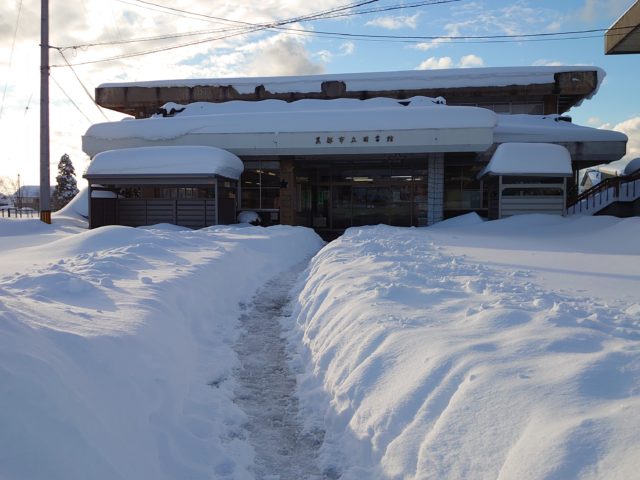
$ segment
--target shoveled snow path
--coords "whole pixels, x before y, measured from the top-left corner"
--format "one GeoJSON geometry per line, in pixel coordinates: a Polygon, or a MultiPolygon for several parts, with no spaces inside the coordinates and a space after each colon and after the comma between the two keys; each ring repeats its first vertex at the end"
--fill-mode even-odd
{"type": "Polygon", "coordinates": [[[299,274],[307,264],[302,264],[270,280],[255,296],[240,318],[241,327],[244,331],[235,346],[241,365],[236,371],[237,386],[235,402],[248,416],[246,428],[249,432],[249,439],[256,452],[255,465],[255,475],[257,480],[317,479],[326,478],[317,467],[317,454],[325,432],[303,432],[298,407],[298,401],[295,395],[296,379],[289,367],[285,340],[282,336],[281,317],[290,315],[288,308],[290,292],[299,274]]]}

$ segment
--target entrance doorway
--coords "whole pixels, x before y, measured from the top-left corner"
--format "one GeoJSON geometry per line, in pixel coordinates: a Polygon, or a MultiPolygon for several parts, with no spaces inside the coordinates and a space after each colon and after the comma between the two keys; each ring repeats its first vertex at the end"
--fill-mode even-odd
{"type": "Polygon", "coordinates": [[[385,224],[395,226],[425,226],[427,221],[427,171],[423,160],[419,166],[400,165],[350,166],[333,165],[311,170],[296,168],[296,177],[300,199],[310,199],[299,203],[298,210],[298,222],[314,228],[324,234],[340,233],[347,228],[354,226],[385,224]]]}

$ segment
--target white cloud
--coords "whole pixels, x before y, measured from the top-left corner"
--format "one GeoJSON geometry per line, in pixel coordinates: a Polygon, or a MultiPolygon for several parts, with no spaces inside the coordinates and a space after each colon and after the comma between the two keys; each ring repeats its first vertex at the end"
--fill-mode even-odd
{"type": "Polygon", "coordinates": [[[431,40],[427,42],[421,42],[411,46],[413,48],[419,50],[425,51],[436,48],[442,45],[442,44],[450,42],[450,40],[445,38],[436,38],[438,39],[431,40]]]}
{"type": "Polygon", "coordinates": [[[585,0],[584,5],[578,12],[578,17],[587,22],[595,22],[612,15],[616,18],[620,16],[633,3],[629,0],[608,0],[604,2],[600,0],[585,0]]]}
{"type": "Polygon", "coordinates": [[[454,64],[452,58],[447,56],[448,57],[431,57],[424,61],[420,63],[417,69],[419,70],[438,69],[442,69],[453,68],[454,64]]]}
{"type": "Polygon", "coordinates": [[[417,68],[418,70],[437,69],[460,68],[465,68],[480,67],[484,66],[484,62],[482,58],[474,54],[470,54],[461,57],[459,62],[456,63],[452,58],[447,56],[443,57],[431,57],[420,63],[420,64],[417,68]]]}
{"type": "Polygon", "coordinates": [[[555,31],[561,28],[562,24],[557,11],[543,8],[529,6],[534,2],[527,2],[520,0],[503,7],[491,9],[481,2],[467,4],[465,9],[458,8],[454,10],[454,16],[465,19],[460,21],[454,21],[447,23],[444,27],[448,36],[481,35],[516,35],[551,29],[555,31]]]}
{"type": "Polygon", "coordinates": [[[337,52],[333,52],[325,49],[315,52],[313,56],[319,57],[322,62],[326,63],[330,63],[336,57],[341,57],[348,56],[353,54],[355,50],[355,43],[348,41],[340,45],[337,52]]]}
{"type": "Polygon", "coordinates": [[[321,50],[317,52],[314,55],[320,58],[322,62],[327,63],[331,62],[333,60],[334,54],[328,50],[321,50]]]}
{"type": "Polygon", "coordinates": [[[419,12],[411,16],[386,16],[374,18],[374,19],[369,21],[364,25],[380,27],[391,30],[397,30],[403,28],[409,28],[414,29],[417,27],[417,23],[420,12],[419,12]]]}
{"type": "Polygon", "coordinates": [[[341,55],[345,56],[352,55],[355,51],[355,44],[349,41],[342,44],[341,43],[340,49],[341,55]]]}
{"type": "Polygon", "coordinates": [[[549,32],[557,32],[561,30],[562,24],[560,21],[554,21],[549,24],[546,27],[549,32]]]}
{"type": "Polygon", "coordinates": [[[602,127],[605,128],[609,128],[624,133],[628,136],[627,153],[624,158],[629,159],[640,157],[640,116],[636,116],[628,119],[611,127],[609,124],[602,127]]]}
{"type": "Polygon", "coordinates": [[[439,38],[415,44],[411,47],[424,52],[439,47],[452,41],[449,37],[496,35],[511,35],[524,34],[539,31],[559,31],[562,27],[562,20],[558,18],[558,12],[548,9],[531,7],[529,2],[525,2],[521,0],[507,6],[498,8],[488,8],[484,2],[472,2],[452,8],[453,20],[442,26],[446,34],[439,38]]]}
{"type": "MultiPolygon", "coordinates": [[[[159,53],[75,67],[77,73],[91,93],[98,84],[108,82],[154,80],[176,78],[209,78],[249,75],[278,75],[316,73],[322,72],[324,63],[310,52],[304,37],[283,35],[270,31],[248,32],[239,30],[241,25],[199,17],[171,15],[156,7],[140,8],[129,4],[96,0],[84,0],[80,2],[56,2],[50,9],[50,44],[61,47],[198,31],[209,33],[128,44],[117,44],[65,50],[65,54],[72,64],[156,49],[159,53]],[[204,42],[187,47],[171,49],[176,46],[200,40],[204,42]]],[[[0,96],[6,81],[7,93],[0,120],[0,128],[3,132],[3,155],[0,161],[0,176],[21,174],[23,181],[37,184],[39,177],[38,130],[39,58],[39,0],[23,0],[17,38],[11,68],[8,61],[20,2],[6,0],[0,16],[0,96]],[[30,98],[30,109],[24,114],[30,98]]],[[[319,5],[304,0],[265,0],[259,3],[249,0],[209,4],[196,0],[180,0],[178,8],[241,22],[266,23],[318,11],[319,5]]],[[[63,153],[69,153],[79,172],[87,156],[81,151],[81,137],[89,123],[51,81],[51,142],[52,176],[58,160],[63,153]]],[[[91,122],[105,121],[67,67],[52,68],[52,75],[60,84],[91,122]]],[[[355,48],[347,42],[340,46],[337,55],[351,54],[355,48]]],[[[325,0],[322,10],[344,4],[343,0],[325,0]]],[[[64,64],[59,54],[51,50],[51,64],[64,64]]],[[[113,120],[121,119],[121,114],[107,110],[106,114],[113,120]]]]}
{"type": "Polygon", "coordinates": [[[459,63],[460,68],[465,68],[480,67],[484,66],[484,62],[482,58],[473,54],[462,56],[459,63]]]}
{"type": "Polygon", "coordinates": [[[293,37],[286,34],[279,34],[239,48],[240,51],[251,53],[247,63],[239,69],[241,74],[247,76],[271,76],[317,74],[322,73],[324,69],[323,64],[315,63],[311,58],[311,54],[306,48],[302,40],[297,37],[293,37]]]}

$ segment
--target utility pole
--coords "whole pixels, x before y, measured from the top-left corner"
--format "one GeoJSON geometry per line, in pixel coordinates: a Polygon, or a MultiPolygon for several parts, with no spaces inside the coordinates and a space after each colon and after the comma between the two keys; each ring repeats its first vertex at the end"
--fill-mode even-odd
{"type": "Polygon", "coordinates": [[[15,201],[14,205],[15,207],[17,203],[17,208],[20,209],[22,208],[22,195],[20,181],[20,175],[18,172],[17,177],[17,188],[15,197],[16,203],[15,201]]]}
{"type": "Polygon", "coordinates": [[[50,166],[49,161],[50,157],[49,142],[49,35],[48,0],[41,0],[41,64],[40,87],[40,221],[51,224],[50,191],[50,166]]]}

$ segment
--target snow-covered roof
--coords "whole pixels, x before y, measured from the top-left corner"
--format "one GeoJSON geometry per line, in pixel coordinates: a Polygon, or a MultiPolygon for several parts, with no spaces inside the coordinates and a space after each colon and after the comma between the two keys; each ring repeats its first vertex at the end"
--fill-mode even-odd
{"type": "Polygon", "coordinates": [[[560,145],[544,143],[505,143],[498,146],[488,165],[479,173],[478,177],[489,175],[495,176],[500,175],[553,176],[564,176],[568,177],[572,175],[571,158],[567,149],[560,145]]]}
{"type": "Polygon", "coordinates": [[[553,83],[555,74],[565,72],[596,71],[598,83],[594,91],[587,98],[594,96],[605,76],[604,70],[593,66],[535,66],[533,67],[500,67],[402,71],[296,76],[239,78],[195,79],[161,80],[157,81],[112,83],[101,84],[98,88],[128,87],[145,87],[149,88],[162,87],[231,86],[239,93],[253,93],[257,87],[262,85],[267,90],[273,93],[300,92],[321,92],[322,83],[328,81],[343,81],[348,90],[376,91],[391,90],[405,90],[425,88],[450,88],[522,85],[553,83]]]}
{"type": "Polygon", "coordinates": [[[493,128],[497,120],[495,114],[490,110],[474,107],[455,107],[425,102],[404,106],[392,99],[377,99],[373,102],[347,99],[325,101],[305,101],[288,103],[276,100],[261,102],[249,102],[239,101],[226,104],[213,104],[199,103],[174,117],[161,117],[96,124],[89,128],[86,135],[115,139],[139,135],[151,139],[174,138],[195,131],[199,133],[243,133],[360,131],[402,129],[493,128]]]}
{"type": "Polygon", "coordinates": [[[111,175],[126,176],[182,175],[187,176],[210,176],[215,175],[238,180],[244,169],[242,161],[235,155],[225,150],[213,147],[197,146],[165,146],[161,147],[145,147],[114,150],[105,151],[96,155],[84,175],[88,178],[111,175]]]}
{"type": "Polygon", "coordinates": [[[613,162],[595,167],[599,172],[614,176],[622,176],[629,175],[639,169],[640,169],[640,157],[629,160],[624,159],[613,162]]]}
{"type": "Polygon", "coordinates": [[[491,145],[497,118],[494,112],[478,107],[446,106],[425,98],[414,98],[407,107],[391,99],[357,100],[305,101],[290,103],[276,101],[256,102],[231,102],[227,105],[211,104],[195,104],[173,117],[162,117],[97,124],[90,127],[83,138],[83,150],[90,155],[97,153],[104,145],[117,143],[124,147],[153,142],[210,145],[221,147],[240,155],[278,154],[363,153],[372,151],[392,153],[438,151],[462,151],[483,151],[491,145]]]}
{"type": "Polygon", "coordinates": [[[576,125],[568,121],[563,121],[560,115],[536,115],[518,114],[512,115],[499,113],[497,126],[493,129],[496,143],[522,142],[594,142],[601,141],[626,142],[628,137],[620,132],[576,125]]]}
{"type": "MultiPolygon", "coordinates": [[[[22,185],[15,193],[15,195],[25,198],[36,198],[40,196],[40,185],[22,185]]],[[[50,191],[52,194],[55,188],[55,185],[50,185],[50,191]]]]}
{"type": "MultiPolygon", "coordinates": [[[[269,99],[257,101],[234,100],[220,103],[206,102],[196,102],[184,105],[171,102],[165,104],[162,108],[168,113],[174,112],[173,115],[180,117],[204,115],[279,112],[324,111],[377,109],[382,108],[426,107],[437,105],[446,105],[446,100],[441,97],[434,98],[421,96],[417,96],[401,100],[391,98],[381,97],[362,100],[353,98],[321,99],[303,99],[292,102],[276,99],[269,99]]],[[[152,117],[158,118],[163,116],[158,114],[152,117]]]]}

